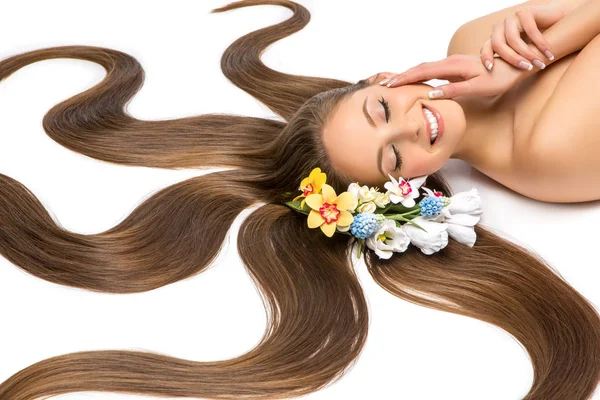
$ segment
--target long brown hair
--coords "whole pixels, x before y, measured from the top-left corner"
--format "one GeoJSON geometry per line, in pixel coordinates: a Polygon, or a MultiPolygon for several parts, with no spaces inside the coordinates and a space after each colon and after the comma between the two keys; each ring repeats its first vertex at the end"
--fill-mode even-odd
{"type": "MultiPolygon", "coordinates": [[[[306,217],[283,204],[297,195],[299,182],[317,165],[327,174],[327,182],[340,194],[353,180],[332,168],[321,140],[322,128],[345,96],[376,82],[368,78],[354,84],[338,80],[285,74],[268,68],[259,59],[264,48],[306,26],[311,16],[305,8],[288,0],[249,0],[232,3],[213,12],[260,4],[285,5],[295,14],[284,22],[244,35],[228,47],[221,59],[222,71],[232,83],[267,105],[287,122],[243,116],[212,114],[162,121],[142,121],[131,117],[123,109],[143,84],[144,72],[135,58],[114,49],[86,46],[69,46],[46,48],[19,54],[0,61],[0,81],[30,63],[53,58],[78,58],[101,64],[108,76],[96,86],[53,107],[43,118],[43,128],[52,139],[68,148],[97,159],[120,164],[166,168],[228,167],[232,169],[191,178],[163,189],[139,205],[125,220],[105,232],[86,235],[69,232],[56,223],[32,192],[16,180],[0,173],[0,252],[6,259],[33,275],[54,283],[101,292],[132,293],[148,291],[203,272],[215,259],[233,221],[245,208],[263,202],[240,226],[237,248],[241,259],[261,294],[267,315],[267,328],[259,344],[244,355],[223,361],[195,362],[150,352],[117,350],[76,352],[45,359],[15,373],[0,385],[1,400],[30,400],[79,391],[105,391],[159,396],[222,399],[266,399],[301,396],[318,390],[340,378],[353,365],[365,344],[369,320],[367,303],[351,262],[354,237],[338,234],[330,238],[307,227],[306,217]]],[[[534,382],[525,400],[589,399],[600,379],[600,320],[597,310],[541,258],[477,225],[477,241],[472,248],[455,241],[437,253],[425,255],[413,246],[385,261],[367,250],[364,260],[371,276],[386,291],[409,302],[486,321],[507,331],[526,347],[534,368],[534,382]]],[[[428,176],[427,185],[451,196],[452,191],[439,172],[428,176]]]]}

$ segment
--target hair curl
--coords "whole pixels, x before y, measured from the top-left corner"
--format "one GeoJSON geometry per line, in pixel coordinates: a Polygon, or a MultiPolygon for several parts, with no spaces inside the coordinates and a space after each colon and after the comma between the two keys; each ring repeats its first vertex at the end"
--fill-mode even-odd
{"type": "MultiPolygon", "coordinates": [[[[319,165],[338,194],[346,189],[351,179],[333,169],[321,141],[322,128],[342,98],[375,82],[363,79],[355,84],[337,80],[284,74],[266,67],[260,60],[261,52],[274,42],[302,29],[311,18],[306,8],[287,0],[247,0],[232,3],[211,12],[221,12],[247,6],[269,4],[289,7],[294,15],[284,22],[244,35],[228,47],[221,58],[221,69],[231,82],[265,104],[287,122],[245,116],[210,114],[163,121],[142,121],[129,116],[123,108],[143,84],[144,71],[136,59],[115,49],[87,46],[61,46],[22,53],[0,61],[0,81],[30,63],[53,58],[76,58],[98,63],[108,71],[104,80],[92,88],[54,106],[43,118],[43,129],[57,143],[93,158],[119,164],[166,168],[229,167],[233,168],[189,179],[163,189],[139,205],[125,220],[105,232],[87,235],[70,232],[57,225],[33,193],[17,181],[0,173],[0,252],[8,260],[34,276],[63,285],[110,293],[133,293],[151,290],[203,272],[215,259],[235,217],[257,202],[265,202],[245,219],[239,230],[237,251],[261,294],[267,315],[267,328],[259,344],[244,355],[223,361],[197,362],[149,352],[112,350],[75,352],[42,360],[16,373],[0,384],[0,400],[27,400],[79,391],[105,391],[159,396],[222,399],[265,399],[302,396],[337,381],[355,361],[366,341],[368,325],[367,303],[352,265],[351,251],[355,238],[343,235],[326,236],[307,227],[305,216],[282,204],[297,195],[298,183],[319,165]],[[317,263],[311,254],[320,254],[317,263]]],[[[406,252],[386,260],[365,252],[365,262],[371,276],[386,291],[409,302],[486,321],[512,334],[527,350],[534,368],[534,380],[525,400],[588,399],[598,384],[600,373],[600,319],[596,309],[538,256],[476,225],[477,243],[471,248],[456,241],[429,257],[411,245],[406,252]]],[[[428,186],[451,196],[452,192],[439,173],[428,176],[428,186]]]]}

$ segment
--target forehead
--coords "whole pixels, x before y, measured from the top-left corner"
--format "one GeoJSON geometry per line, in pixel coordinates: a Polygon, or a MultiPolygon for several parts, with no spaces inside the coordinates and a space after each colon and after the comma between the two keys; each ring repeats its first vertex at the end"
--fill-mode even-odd
{"type": "Polygon", "coordinates": [[[372,91],[365,88],[352,93],[341,101],[324,128],[323,135],[324,145],[331,159],[333,166],[362,184],[378,184],[386,181],[387,177],[380,172],[378,166],[378,151],[382,143],[376,129],[369,124],[363,112],[364,101],[368,96],[367,105],[369,113],[373,119],[377,119],[377,113],[384,111],[376,108],[377,100],[372,91]]]}

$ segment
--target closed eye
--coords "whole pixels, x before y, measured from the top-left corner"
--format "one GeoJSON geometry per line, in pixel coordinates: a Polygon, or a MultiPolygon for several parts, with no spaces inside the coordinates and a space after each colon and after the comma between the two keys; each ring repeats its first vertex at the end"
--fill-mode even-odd
{"type": "Polygon", "coordinates": [[[399,171],[399,169],[401,165],[401,158],[399,154],[399,153],[394,145],[392,145],[393,150],[396,156],[396,163],[394,171],[399,171]]]}
{"type": "Polygon", "coordinates": [[[388,104],[382,96],[380,101],[379,99],[379,101],[382,105],[383,106],[386,120],[386,122],[389,122],[390,111],[389,110],[389,106],[388,104]]]}
{"type": "MultiPolygon", "coordinates": [[[[379,101],[382,105],[383,106],[386,120],[386,123],[389,122],[390,115],[390,111],[388,103],[382,96],[380,101],[379,99],[379,101]]],[[[399,168],[400,170],[402,164],[402,160],[400,155],[398,151],[394,145],[392,145],[392,148],[395,154],[396,158],[396,162],[395,166],[394,171],[399,171],[399,168]]]]}

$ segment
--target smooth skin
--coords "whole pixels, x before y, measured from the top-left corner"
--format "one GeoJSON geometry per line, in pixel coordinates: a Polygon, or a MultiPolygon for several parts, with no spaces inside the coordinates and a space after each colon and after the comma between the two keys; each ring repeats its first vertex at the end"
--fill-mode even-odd
{"type": "MultiPolygon", "coordinates": [[[[356,92],[342,102],[325,127],[323,135],[324,143],[334,166],[363,184],[381,187],[389,180],[388,173],[395,177],[400,176],[407,180],[418,176],[429,175],[437,171],[451,158],[457,158],[475,164],[485,148],[489,146],[493,153],[496,143],[491,141],[487,126],[491,123],[507,132],[512,129],[512,122],[506,115],[499,113],[484,119],[480,109],[470,107],[474,97],[434,100],[429,99],[427,94],[433,87],[423,83],[416,83],[393,88],[383,87],[377,83],[387,74],[383,73],[369,78],[373,85],[356,92]],[[431,146],[422,109],[422,105],[434,107],[442,116],[445,124],[443,135],[431,146]],[[382,147],[382,172],[378,167],[378,151],[382,147]],[[372,126],[362,110],[366,100],[366,112],[374,122],[372,126]],[[398,152],[402,162],[397,170],[395,148],[398,152]],[[383,102],[387,102],[389,113],[387,122],[383,102]],[[359,158],[350,155],[361,154],[359,158]]],[[[501,60],[492,72],[485,69],[476,55],[457,55],[451,57],[457,66],[468,64],[471,70],[486,80],[488,87],[502,93],[519,79],[520,71],[501,60]]]]}
{"type": "MultiPolygon", "coordinates": [[[[494,54],[515,67],[530,71],[535,67],[544,69],[548,63],[555,59],[551,51],[551,47],[541,32],[553,25],[563,18],[565,14],[562,4],[555,0],[550,4],[534,6],[524,6],[509,16],[503,21],[493,24],[491,37],[484,42],[480,52],[482,63],[490,72],[495,64],[494,54]],[[526,42],[520,35],[525,31],[530,42],[526,42]]],[[[379,83],[388,87],[396,87],[410,83],[429,80],[434,78],[448,80],[452,83],[439,86],[429,93],[430,98],[450,98],[469,95],[474,96],[489,96],[503,93],[511,87],[506,85],[494,85],[494,80],[489,80],[489,74],[482,73],[467,62],[461,62],[453,59],[454,54],[440,61],[422,63],[399,74],[392,74],[379,83]]]]}
{"type": "MultiPolygon", "coordinates": [[[[376,149],[381,145],[386,146],[384,153],[385,172],[393,171],[395,160],[392,143],[402,155],[403,167],[393,175],[411,179],[415,174],[435,172],[444,159],[461,158],[483,173],[502,184],[526,196],[543,201],[568,202],[595,200],[600,198],[600,186],[588,183],[600,179],[600,158],[596,156],[600,147],[596,127],[600,122],[597,97],[589,90],[597,76],[597,63],[600,58],[600,36],[596,37],[589,27],[596,28],[594,12],[578,9],[586,1],[570,2],[564,19],[549,29],[548,42],[559,56],[543,70],[534,67],[532,72],[518,68],[498,57],[491,72],[483,67],[482,46],[489,38],[494,25],[503,21],[521,7],[548,4],[548,1],[534,0],[479,18],[461,26],[452,38],[447,55],[470,55],[475,57],[480,71],[491,74],[500,73],[502,68],[519,73],[518,83],[502,94],[486,97],[471,95],[439,100],[428,99],[427,94],[431,86],[421,83],[390,87],[378,85],[363,90],[363,99],[370,90],[368,107],[378,125],[370,127],[360,107],[360,100],[351,99],[337,111],[346,114],[335,115],[325,130],[325,141],[334,163],[366,184],[375,184],[378,179],[385,179],[376,167],[376,149]],[[434,150],[418,135],[423,132],[424,121],[419,115],[421,103],[438,109],[446,121],[445,133],[434,150]],[[344,133],[353,122],[363,126],[352,133],[356,145],[365,150],[365,157],[355,169],[346,159],[344,133]],[[378,100],[379,89],[384,91],[382,95],[388,102],[392,114],[387,124],[378,100]],[[576,38],[582,44],[577,51],[566,51],[576,38]],[[567,132],[566,125],[575,127],[567,132]],[[564,31],[574,33],[565,37],[564,31]],[[540,139],[532,143],[532,136],[540,139]],[[569,112],[563,112],[567,103],[569,112]]],[[[529,43],[530,50],[544,57],[534,43],[529,43]]],[[[591,2],[585,5],[595,11],[596,4],[591,2]]],[[[475,71],[475,63],[469,62],[470,68],[475,71]]]]}

